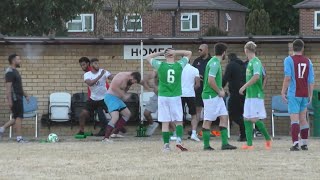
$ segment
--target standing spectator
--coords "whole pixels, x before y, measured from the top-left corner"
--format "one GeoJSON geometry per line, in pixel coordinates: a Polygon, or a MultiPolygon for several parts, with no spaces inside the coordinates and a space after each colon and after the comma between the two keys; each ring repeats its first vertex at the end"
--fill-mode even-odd
{"type": "Polygon", "coordinates": [[[185,114],[186,114],[185,109],[185,105],[187,104],[189,111],[188,113],[191,115],[191,119],[192,133],[190,138],[195,141],[201,141],[198,137],[196,132],[199,120],[197,117],[196,109],[196,105],[195,90],[199,88],[200,84],[200,78],[198,69],[192,66],[188,63],[185,67],[182,72],[182,106],[184,113],[185,114]]]}
{"type": "Polygon", "coordinates": [[[244,95],[240,95],[239,92],[240,88],[245,84],[246,78],[246,60],[243,60],[239,59],[235,53],[230,53],[228,56],[229,62],[227,66],[226,67],[225,72],[223,78],[223,86],[224,88],[228,82],[228,87],[230,95],[230,97],[228,101],[228,109],[230,121],[233,122],[237,123],[239,126],[240,131],[240,135],[238,141],[243,142],[247,141],[246,140],[245,130],[243,117],[243,113],[245,97],[244,95]]]}
{"type": "Polygon", "coordinates": [[[195,91],[196,93],[196,106],[197,116],[198,122],[200,119],[202,110],[204,106],[202,98],[203,84],[203,79],[206,66],[208,62],[211,58],[211,56],[208,51],[208,45],[206,44],[203,44],[198,47],[199,57],[195,59],[192,65],[196,68],[198,69],[200,76],[200,87],[195,91]]]}
{"type": "Polygon", "coordinates": [[[21,61],[20,57],[16,54],[13,54],[9,56],[8,60],[10,65],[7,69],[5,74],[6,98],[7,101],[10,109],[13,116],[13,119],[4,124],[0,129],[0,137],[1,137],[5,130],[7,128],[13,125],[17,126],[16,127],[16,135],[17,133],[16,141],[19,143],[23,143],[28,142],[23,139],[21,131],[23,116],[24,111],[23,108],[23,96],[25,96],[27,100],[28,101],[29,101],[29,97],[23,89],[22,84],[22,80],[17,68],[20,68],[21,61]]]}

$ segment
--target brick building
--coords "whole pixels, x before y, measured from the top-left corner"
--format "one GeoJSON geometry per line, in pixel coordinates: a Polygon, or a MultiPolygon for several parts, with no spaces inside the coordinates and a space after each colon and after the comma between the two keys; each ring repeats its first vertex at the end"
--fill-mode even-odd
{"type": "Polygon", "coordinates": [[[94,14],[82,14],[75,19],[67,23],[67,28],[70,36],[82,36],[80,37],[91,36],[118,37],[121,35],[123,37],[198,37],[205,36],[209,28],[217,28],[231,36],[245,35],[245,17],[248,10],[247,8],[231,0],[179,0],[180,4],[177,0],[155,0],[152,5],[151,9],[141,15],[137,14],[127,14],[124,18],[127,26],[119,28],[117,22],[117,17],[112,17],[111,12],[111,8],[106,7],[105,12],[102,12],[94,14]],[[123,28],[123,32],[118,32],[123,28]]]}
{"type": "MultiPolygon", "coordinates": [[[[78,63],[78,59],[82,56],[97,57],[100,61],[101,66],[113,73],[117,73],[121,71],[140,71],[140,61],[136,59],[125,59],[125,48],[129,45],[139,47],[140,38],[135,39],[121,38],[108,39],[92,38],[58,38],[54,39],[46,38],[12,38],[8,38],[0,39],[0,58],[1,62],[0,66],[3,71],[8,65],[7,57],[11,53],[15,52],[21,55],[23,62],[22,66],[19,70],[22,76],[24,88],[28,93],[38,98],[40,115],[48,112],[48,100],[49,94],[53,92],[64,91],[71,93],[86,92],[87,88],[83,81],[83,73],[78,63]]],[[[142,38],[146,45],[154,46],[159,45],[165,46],[169,45],[177,49],[185,49],[193,51],[192,61],[198,56],[197,52],[199,44],[204,43],[208,43],[212,54],[213,44],[219,41],[223,41],[227,43],[229,47],[228,52],[234,52],[244,59],[243,47],[246,41],[253,40],[258,44],[258,55],[266,68],[268,74],[269,80],[266,90],[266,105],[268,116],[266,123],[270,130],[270,112],[271,96],[280,94],[283,77],[283,60],[287,55],[291,53],[290,44],[295,37],[254,37],[250,39],[247,37],[205,37],[201,39],[197,38],[156,38],[154,39],[142,38]]],[[[320,56],[318,50],[320,47],[320,39],[313,37],[303,37],[306,43],[305,54],[313,60],[314,68],[316,72],[316,77],[320,77],[320,56]]],[[[0,86],[0,125],[9,119],[9,110],[5,102],[5,90],[4,86],[0,86]]],[[[276,120],[276,135],[289,135],[289,118],[280,118],[276,120]]],[[[77,126],[72,131],[68,125],[52,126],[52,131],[61,135],[71,135],[77,131],[77,126]]],[[[32,135],[34,132],[33,122],[25,119],[23,129],[27,134],[32,135]]],[[[40,136],[48,135],[48,127],[42,124],[40,130],[40,136]]],[[[144,67],[147,72],[151,70],[150,65],[145,62],[144,67]]],[[[139,87],[135,86],[132,92],[139,92],[139,87]]],[[[0,84],[4,84],[4,79],[0,78],[0,84]]],[[[226,64],[226,60],[223,64],[223,70],[226,64]]],[[[233,128],[233,135],[237,128],[233,128]]],[[[316,88],[320,88],[318,84],[316,88]]]]}
{"type": "Polygon", "coordinates": [[[304,1],[299,3],[293,6],[298,9],[299,9],[300,18],[299,20],[300,26],[299,24],[300,33],[301,35],[314,36],[319,36],[320,34],[320,0],[306,0],[304,1]]]}

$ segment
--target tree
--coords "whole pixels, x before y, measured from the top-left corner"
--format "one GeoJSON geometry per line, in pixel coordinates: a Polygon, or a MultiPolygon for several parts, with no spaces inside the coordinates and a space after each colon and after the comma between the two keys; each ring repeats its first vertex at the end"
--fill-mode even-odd
{"type": "MultiPolygon", "coordinates": [[[[270,19],[270,23],[271,31],[273,35],[294,35],[298,34],[299,30],[299,11],[292,6],[304,0],[235,0],[236,2],[249,8],[251,12],[256,9],[263,9],[267,12],[269,13],[270,19]]],[[[247,17],[247,21],[248,19],[250,17],[247,17]]]]}
{"type": "Polygon", "coordinates": [[[249,15],[249,17],[246,26],[246,30],[248,34],[257,35],[271,35],[270,22],[270,18],[268,13],[263,9],[260,10],[256,9],[257,10],[253,10],[249,15]]]}
{"type": "MultiPolygon", "coordinates": [[[[119,31],[119,35],[122,36],[122,33],[127,31],[128,28],[133,29],[133,32],[136,32],[138,28],[139,29],[141,25],[140,20],[141,22],[141,17],[144,15],[147,10],[151,9],[153,2],[153,0],[105,0],[106,6],[107,6],[107,10],[104,16],[106,17],[104,24],[105,23],[109,23],[115,24],[115,25],[119,31]]],[[[97,33],[100,34],[105,34],[103,33],[99,32],[97,33]]],[[[103,32],[104,29],[99,30],[103,32]]],[[[99,23],[103,24],[103,21],[99,23]]]]}
{"type": "Polygon", "coordinates": [[[68,21],[76,17],[76,15],[85,12],[92,12],[96,8],[101,5],[102,0],[34,0],[3,0],[0,4],[0,16],[3,17],[0,22],[0,32],[5,35],[28,36],[38,36],[47,35],[53,33],[60,33],[66,31],[65,24],[68,21]]]}

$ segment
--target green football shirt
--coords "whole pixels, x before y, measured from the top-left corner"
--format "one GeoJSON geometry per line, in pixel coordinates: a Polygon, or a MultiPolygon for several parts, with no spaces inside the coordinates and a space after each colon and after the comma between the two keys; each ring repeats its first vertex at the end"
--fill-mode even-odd
{"type": "Polygon", "coordinates": [[[220,60],[215,56],[210,59],[210,60],[207,64],[205,69],[204,78],[204,85],[202,94],[202,98],[205,99],[210,99],[215,97],[218,96],[218,92],[215,91],[211,86],[208,81],[209,77],[210,76],[214,77],[217,85],[219,89],[222,89],[222,70],[220,62],[220,60]]]}
{"type": "Polygon", "coordinates": [[[183,68],[185,67],[188,62],[189,61],[187,57],[183,57],[183,58],[176,62],[172,64],[171,63],[163,62],[158,60],[152,59],[151,63],[153,68],[157,70],[158,76],[158,94],[159,96],[170,97],[175,97],[180,96],[182,95],[181,78],[183,68]]]}
{"type": "Polygon", "coordinates": [[[257,81],[246,89],[246,98],[258,98],[262,99],[264,98],[263,83],[263,67],[260,60],[256,57],[252,59],[251,59],[248,64],[247,66],[246,73],[246,82],[248,82],[254,75],[258,74],[259,76],[259,77],[258,81],[257,81]]]}

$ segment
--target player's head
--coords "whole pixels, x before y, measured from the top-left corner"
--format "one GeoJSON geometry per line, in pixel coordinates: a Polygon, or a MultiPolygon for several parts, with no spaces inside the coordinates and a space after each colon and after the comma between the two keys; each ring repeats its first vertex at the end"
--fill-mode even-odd
{"type": "Polygon", "coordinates": [[[301,39],[297,39],[293,41],[293,51],[296,52],[303,52],[304,50],[304,43],[301,39]]]}
{"type": "Polygon", "coordinates": [[[129,80],[127,84],[128,86],[132,86],[131,85],[136,83],[140,83],[141,79],[141,75],[140,72],[132,72],[129,80]]]}
{"type": "Polygon", "coordinates": [[[207,56],[208,54],[208,45],[206,44],[201,44],[198,49],[199,55],[199,56],[203,58],[207,56]]]}
{"type": "Polygon", "coordinates": [[[237,59],[238,59],[237,54],[235,53],[229,53],[228,56],[229,61],[233,61],[237,59]]]}
{"type": "Polygon", "coordinates": [[[81,57],[79,60],[79,63],[83,71],[88,71],[88,67],[90,66],[90,62],[89,58],[85,57],[81,57]]]}
{"type": "Polygon", "coordinates": [[[248,57],[248,54],[255,54],[256,52],[257,45],[252,41],[250,41],[246,43],[244,47],[244,50],[247,57],[248,57]]]}
{"type": "Polygon", "coordinates": [[[10,65],[14,66],[18,68],[20,67],[21,61],[20,56],[14,53],[14,54],[9,55],[8,60],[10,65]]]}
{"type": "Polygon", "coordinates": [[[217,56],[221,56],[222,58],[222,60],[224,60],[226,55],[227,47],[227,45],[223,43],[217,43],[214,48],[215,50],[215,55],[217,56]]]}
{"type": "Polygon", "coordinates": [[[173,48],[167,48],[164,52],[165,58],[174,58],[175,55],[174,50],[173,48]]]}
{"type": "Polygon", "coordinates": [[[94,71],[99,71],[99,60],[96,58],[92,58],[90,62],[92,69],[96,70],[94,71]]]}

